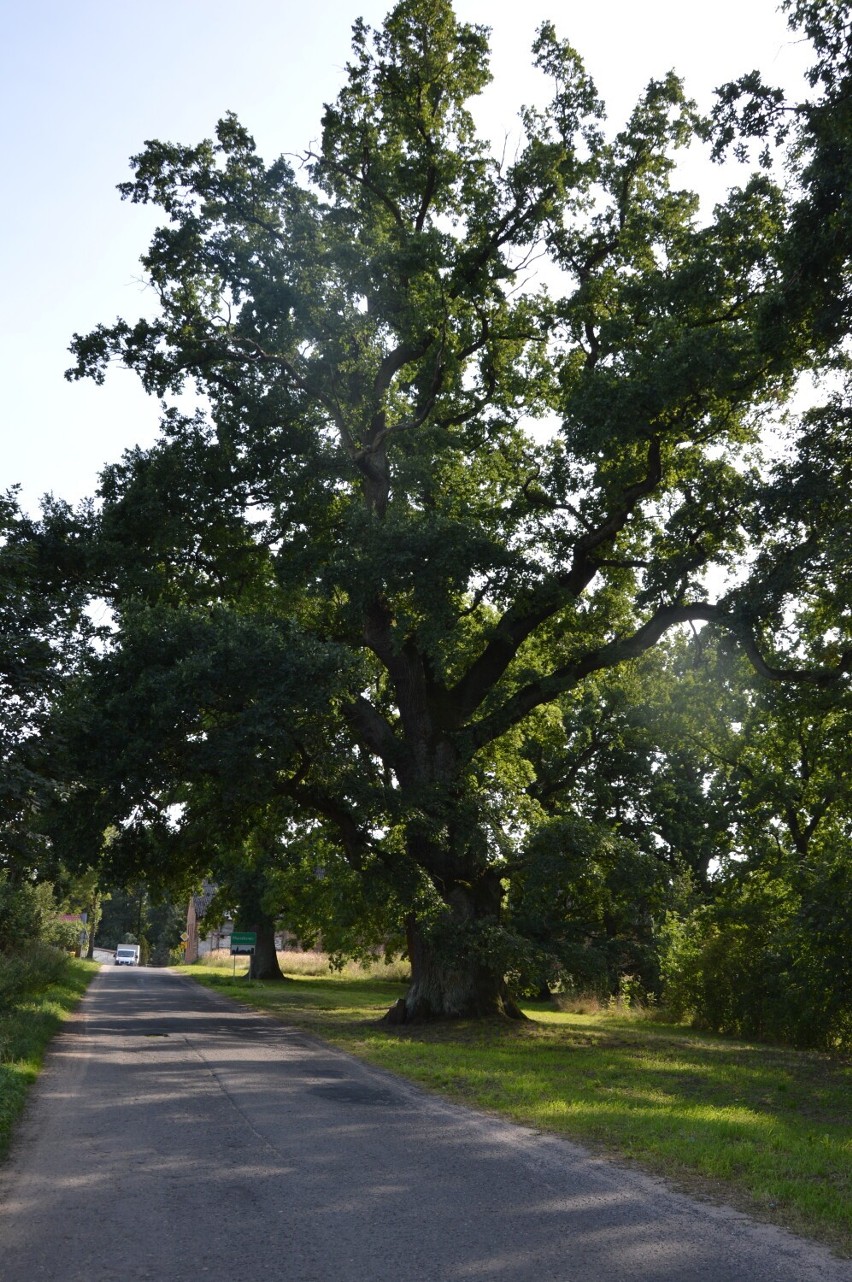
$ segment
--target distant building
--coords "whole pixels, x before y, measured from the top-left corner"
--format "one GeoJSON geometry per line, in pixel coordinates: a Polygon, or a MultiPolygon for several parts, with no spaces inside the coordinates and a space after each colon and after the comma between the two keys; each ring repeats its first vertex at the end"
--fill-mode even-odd
{"type": "Polygon", "coordinates": [[[220,925],[206,932],[201,924],[217,889],[214,884],[204,881],[201,892],[190,897],[187,914],[186,935],[186,962],[196,962],[202,955],[221,949],[229,949],[233,924],[230,919],[225,919],[220,925]]]}

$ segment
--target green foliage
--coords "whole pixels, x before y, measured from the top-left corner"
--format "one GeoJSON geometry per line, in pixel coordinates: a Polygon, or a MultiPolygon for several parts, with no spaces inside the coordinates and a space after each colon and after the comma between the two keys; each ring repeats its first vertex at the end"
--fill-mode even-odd
{"type": "Polygon", "coordinates": [[[55,944],[61,948],[74,948],[79,942],[80,926],[75,924],[68,929],[68,924],[57,921],[59,909],[52,884],[26,881],[13,882],[6,872],[0,871],[0,952],[10,953],[28,944],[40,942],[55,944]]]}
{"type": "Polygon", "coordinates": [[[607,995],[618,991],[621,975],[640,975],[646,991],[659,988],[653,934],[655,916],[659,918],[666,895],[666,875],[661,861],[642,852],[607,826],[569,815],[538,826],[530,840],[524,865],[512,882],[509,900],[510,920],[524,936],[536,940],[542,954],[538,973],[527,978],[539,981],[533,991],[542,986],[607,995]]]}
{"type": "MultiPolygon", "coordinates": [[[[722,766],[728,777],[729,858],[722,861],[707,904],[687,919],[684,928],[690,937],[675,941],[665,965],[669,973],[667,999],[708,1026],[818,1047],[849,1046],[852,981],[848,943],[850,936],[849,891],[852,874],[848,754],[849,732],[848,698],[842,693],[742,685],[742,720],[731,733],[722,766]]],[[[803,624],[818,631],[819,607],[802,616],[803,624]]]]}
{"type": "Polygon", "coordinates": [[[798,895],[783,878],[752,869],[729,878],[712,903],[703,905],[684,919],[670,918],[665,928],[662,962],[666,1006],[678,1017],[692,1017],[699,1026],[733,1034],[826,1049],[852,1049],[852,979],[848,951],[850,934],[849,893],[852,877],[847,855],[822,866],[812,866],[798,895]]]}
{"type": "Polygon", "coordinates": [[[139,942],[140,937],[147,932],[149,917],[149,896],[144,885],[140,884],[129,889],[112,888],[106,901],[96,937],[97,946],[113,950],[121,942],[139,942]]]}
{"type": "Polygon", "coordinates": [[[725,755],[735,756],[733,720],[745,715],[746,693],[721,670],[708,667],[707,640],[690,645],[680,637],[616,672],[592,679],[570,697],[563,698],[547,725],[532,723],[522,749],[533,766],[529,791],[538,809],[510,884],[509,907],[512,920],[551,954],[541,977],[554,987],[605,995],[619,993],[622,977],[631,977],[646,994],[660,992],[658,927],[667,909],[674,907],[684,877],[700,891],[708,891],[711,865],[725,857],[731,847],[733,794],[725,755]]]}
{"type": "Polygon", "coordinates": [[[186,925],[188,895],[184,898],[153,897],[146,883],[140,883],[128,889],[113,888],[106,897],[96,939],[97,947],[112,949],[124,942],[140,943],[142,963],[158,966],[169,964],[172,950],[177,948],[186,925]]]}
{"type": "Polygon", "coordinates": [[[625,981],[662,998],[667,1007],[705,1027],[821,1048],[848,1045],[850,1000],[848,893],[850,833],[847,699],[837,690],[780,687],[755,679],[746,666],[704,634],[659,647],[633,666],[588,684],[545,726],[535,725],[524,747],[535,765],[530,791],[542,810],[514,870],[508,897],[511,922],[543,950],[539,981],[572,993],[619,994],[625,981]]]}
{"type": "Polygon", "coordinates": [[[185,902],[166,902],[152,905],[147,937],[148,951],[145,962],[155,966],[165,966],[171,964],[176,950],[180,951],[180,960],[184,960],[180,940],[181,934],[186,930],[187,907],[185,902]]]}
{"type": "Polygon", "coordinates": [[[15,951],[7,951],[0,954],[0,1003],[10,1009],[19,1001],[43,990],[67,977],[68,973],[68,952],[50,942],[29,940],[20,943],[15,951]]]}
{"type": "Polygon", "coordinates": [[[39,821],[43,810],[67,781],[60,746],[46,734],[50,713],[67,679],[79,666],[92,630],[84,611],[88,593],[81,537],[86,520],[73,516],[67,506],[55,500],[45,500],[39,520],[29,518],[21,511],[15,489],[0,496],[0,867],[22,877],[34,866],[44,871],[50,855],[39,821]]]}
{"type": "Polygon", "coordinates": [[[339,967],[349,958],[369,963],[379,949],[385,956],[401,953],[405,946],[402,924],[406,901],[401,901],[398,884],[391,871],[377,860],[369,861],[357,869],[351,867],[335,844],[311,833],[288,843],[268,872],[267,904],[282,911],[288,928],[294,932],[304,948],[322,947],[339,967]]]}

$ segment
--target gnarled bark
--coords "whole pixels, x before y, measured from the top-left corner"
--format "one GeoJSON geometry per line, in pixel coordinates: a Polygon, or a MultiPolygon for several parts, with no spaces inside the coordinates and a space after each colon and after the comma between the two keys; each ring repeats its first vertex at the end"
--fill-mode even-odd
{"type": "MultiPolygon", "coordinates": [[[[480,1018],[499,1018],[522,1019],[523,1015],[509,994],[502,971],[493,962],[479,955],[475,947],[466,950],[464,943],[447,945],[439,931],[427,930],[412,915],[407,922],[408,951],[412,974],[408,991],[384,1017],[389,1024],[405,1024],[444,1019],[480,1018]]],[[[496,919],[493,887],[488,887],[488,894],[477,893],[468,887],[456,886],[447,898],[447,927],[459,931],[462,942],[472,926],[496,919]]]]}

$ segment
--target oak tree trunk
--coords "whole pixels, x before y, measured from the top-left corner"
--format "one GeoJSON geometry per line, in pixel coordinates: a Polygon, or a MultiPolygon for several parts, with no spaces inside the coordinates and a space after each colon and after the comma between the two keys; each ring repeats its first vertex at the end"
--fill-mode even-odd
{"type": "Polygon", "coordinates": [[[472,939],[469,928],[487,919],[496,920],[492,895],[478,896],[467,888],[458,886],[447,897],[446,927],[459,931],[459,942],[447,944],[448,936],[440,932],[426,931],[413,916],[407,922],[408,953],[411,965],[411,981],[407,992],[384,1017],[391,1024],[411,1023],[445,1019],[480,1018],[525,1018],[508,993],[504,976],[498,967],[482,958],[474,947],[465,947],[465,933],[472,939]]]}
{"type": "Polygon", "coordinates": [[[251,979],[283,981],[285,977],[282,973],[279,965],[275,943],[275,923],[271,917],[258,913],[249,929],[255,930],[256,936],[255,951],[251,958],[250,975],[251,979]]]}

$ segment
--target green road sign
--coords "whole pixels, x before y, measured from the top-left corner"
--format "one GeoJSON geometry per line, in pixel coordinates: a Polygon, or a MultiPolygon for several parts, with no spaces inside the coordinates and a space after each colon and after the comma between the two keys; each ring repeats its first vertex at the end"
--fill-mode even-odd
{"type": "Polygon", "coordinates": [[[256,943],[256,932],[233,932],[231,936],[230,949],[231,955],[254,954],[256,943]]]}

